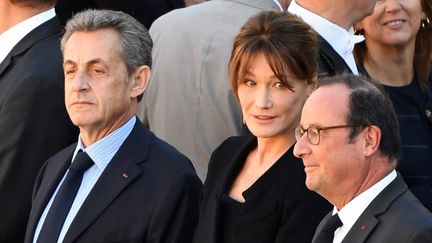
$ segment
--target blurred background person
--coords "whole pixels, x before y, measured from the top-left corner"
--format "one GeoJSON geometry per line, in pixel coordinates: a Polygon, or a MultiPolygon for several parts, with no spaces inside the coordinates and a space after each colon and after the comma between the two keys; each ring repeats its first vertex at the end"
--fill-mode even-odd
{"type": "Polygon", "coordinates": [[[300,159],[293,157],[293,147],[295,140],[294,129],[299,123],[301,109],[306,99],[316,85],[317,68],[315,60],[317,53],[317,41],[315,33],[305,23],[295,16],[286,12],[264,11],[249,19],[235,39],[229,66],[229,74],[233,91],[240,103],[244,120],[251,132],[249,135],[230,137],[219,146],[212,154],[200,204],[200,219],[193,238],[195,243],[212,243],[221,242],[225,243],[262,242],[310,242],[316,227],[330,206],[325,200],[306,188],[304,167],[300,159]]]}
{"type": "Polygon", "coordinates": [[[354,30],[352,26],[357,22],[366,16],[371,14],[375,5],[376,0],[308,0],[293,0],[287,10],[301,17],[307,23],[318,33],[319,43],[319,56],[318,60],[320,76],[332,76],[339,73],[346,72],[350,72],[354,74],[358,73],[353,54],[354,44],[362,41],[363,37],[354,35],[354,30]]]}
{"type": "Polygon", "coordinates": [[[432,95],[432,79],[430,62],[432,54],[432,2],[428,0],[384,0],[377,2],[374,13],[357,24],[356,28],[366,37],[365,42],[356,46],[355,51],[357,61],[361,72],[383,84],[385,90],[389,95],[392,101],[399,121],[402,144],[402,157],[399,163],[398,168],[410,189],[424,204],[428,209],[432,210],[432,95]]]}
{"type": "Polygon", "coordinates": [[[204,181],[211,152],[225,139],[230,136],[241,134],[242,130],[242,119],[239,106],[228,84],[227,68],[234,37],[249,17],[262,10],[278,9],[279,2],[272,0],[214,0],[173,11],[157,19],[150,29],[150,34],[154,42],[152,76],[148,88],[144,94],[146,102],[140,105],[138,114],[141,119],[150,129],[190,158],[200,178],[204,181]]]}
{"type": "MultiPolygon", "coordinates": [[[[174,9],[186,7],[184,0],[128,0],[124,1],[114,0],[57,0],[55,8],[60,20],[64,25],[68,19],[72,17],[73,14],[85,9],[108,9],[122,11],[131,15],[139,21],[148,29],[156,18],[174,9]]],[[[194,0],[195,2],[188,1],[188,4],[194,4],[203,0],[194,0]]]]}
{"type": "Polygon", "coordinates": [[[61,26],[54,12],[54,0],[1,0],[0,5],[0,149],[0,242],[12,243],[17,242],[22,243],[24,239],[24,234],[31,205],[31,198],[34,181],[39,170],[46,159],[64,147],[74,142],[78,131],[72,124],[66,112],[64,101],[64,81],[60,48],[61,26]]]}

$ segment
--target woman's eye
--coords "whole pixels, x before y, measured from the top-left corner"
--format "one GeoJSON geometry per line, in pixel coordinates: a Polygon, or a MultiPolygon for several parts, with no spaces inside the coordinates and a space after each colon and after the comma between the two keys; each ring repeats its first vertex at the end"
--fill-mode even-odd
{"type": "Polygon", "coordinates": [[[255,82],[250,80],[245,80],[244,83],[248,86],[254,86],[255,84],[255,82]]]}
{"type": "Polygon", "coordinates": [[[275,83],[274,87],[279,88],[284,88],[287,86],[285,84],[281,82],[276,82],[278,83],[275,83]]]}

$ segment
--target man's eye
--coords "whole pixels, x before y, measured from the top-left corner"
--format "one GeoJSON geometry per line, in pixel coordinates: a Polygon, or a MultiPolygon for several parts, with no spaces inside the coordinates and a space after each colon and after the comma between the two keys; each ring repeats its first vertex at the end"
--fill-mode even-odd
{"type": "Polygon", "coordinates": [[[66,76],[67,75],[75,73],[75,70],[73,69],[68,69],[66,70],[65,71],[66,76]]]}
{"type": "Polygon", "coordinates": [[[96,74],[102,74],[105,72],[103,70],[99,69],[95,69],[92,71],[96,74]]]}

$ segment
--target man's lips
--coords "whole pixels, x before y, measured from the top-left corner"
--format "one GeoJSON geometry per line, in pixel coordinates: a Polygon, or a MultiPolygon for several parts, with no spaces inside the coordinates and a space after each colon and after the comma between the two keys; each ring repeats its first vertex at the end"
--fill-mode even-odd
{"type": "Polygon", "coordinates": [[[75,101],[70,105],[90,105],[94,103],[87,101],[75,101]]]}
{"type": "Polygon", "coordinates": [[[318,168],[319,166],[315,164],[310,164],[308,165],[304,165],[305,167],[305,172],[318,168]]]}

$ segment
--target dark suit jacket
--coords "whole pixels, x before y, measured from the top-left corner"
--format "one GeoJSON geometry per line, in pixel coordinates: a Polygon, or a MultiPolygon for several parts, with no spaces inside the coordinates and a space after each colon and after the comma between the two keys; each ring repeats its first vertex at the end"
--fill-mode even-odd
{"type": "Polygon", "coordinates": [[[185,7],[184,0],[129,0],[125,1],[113,0],[56,0],[56,11],[62,23],[65,24],[66,22],[73,14],[85,9],[91,8],[100,9],[111,9],[125,12],[133,16],[145,26],[149,28],[155,19],[164,14],[174,9],[185,7]]]}
{"type": "Polygon", "coordinates": [[[333,48],[324,38],[318,34],[318,48],[319,46],[318,55],[319,77],[323,77],[332,76],[345,72],[352,73],[352,71],[344,60],[333,48]]]}
{"type": "MultiPolygon", "coordinates": [[[[72,223],[64,239],[64,243],[77,242],[87,243],[106,242],[126,242],[171,243],[190,242],[198,216],[198,204],[199,192],[202,185],[189,160],[175,149],[146,130],[138,120],[131,133],[110,162],[84,202],[72,223]]],[[[27,229],[25,242],[31,242],[39,219],[47,203],[70,163],[76,144],[73,144],[49,159],[41,171],[35,185],[33,205],[27,229]]]]}
{"type": "MultiPolygon", "coordinates": [[[[397,178],[384,189],[371,203],[361,215],[355,223],[342,242],[345,243],[406,243],[421,243],[432,242],[432,215],[407,188],[407,186],[399,173],[397,178]]],[[[321,232],[321,224],[317,227],[317,232],[321,232]]],[[[332,214],[330,212],[323,221],[332,214]]]]}
{"type": "Polygon", "coordinates": [[[51,156],[76,140],[78,132],[77,128],[73,126],[66,112],[64,101],[64,81],[60,48],[61,24],[54,18],[39,26],[24,37],[11,51],[0,65],[0,199],[0,242],[12,243],[17,242],[23,242],[26,225],[31,205],[31,195],[34,182],[38,172],[44,162],[51,156]]]}
{"type": "MultiPolygon", "coordinates": [[[[315,193],[308,190],[305,185],[305,176],[304,167],[301,160],[293,157],[293,145],[281,158],[248,189],[243,194],[246,200],[244,210],[238,218],[234,243],[267,243],[276,242],[285,243],[289,242],[298,243],[309,243],[319,222],[330,208],[330,204],[315,193]]],[[[206,181],[203,188],[200,206],[200,216],[198,225],[196,229],[193,243],[215,243],[219,240],[217,236],[223,234],[219,232],[221,212],[221,197],[226,194],[243,165],[247,155],[257,146],[255,136],[232,137],[228,139],[217,148],[212,155],[206,181]]]]}

